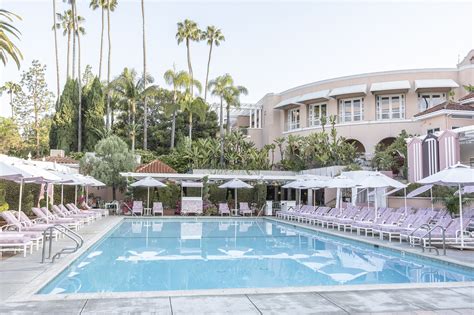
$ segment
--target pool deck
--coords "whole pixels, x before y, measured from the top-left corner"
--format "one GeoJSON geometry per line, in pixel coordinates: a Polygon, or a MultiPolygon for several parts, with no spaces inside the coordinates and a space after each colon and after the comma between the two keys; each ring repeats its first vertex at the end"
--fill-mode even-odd
{"type": "MultiPolygon", "coordinates": [[[[349,314],[370,313],[401,314],[474,314],[474,283],[397,284],[393,285],[371,285],[294,288],[209,290],[189,291],[75,294],[53,295],[34,295],[34,293],[98,240],[123,218],[110,215],[79,230],[86,242],[79,252],[62,257],[56,264],[49,263],[41,264],[41,251],[37,251],[25,258],[21,255],[17,255],[0,259],[0,298],[3,302],[0,306],[0,314],[60,313],[65,314],[116,313],[205,314],[237,313],[242,314],[285,314],[289,313],[302,314],[349,314]]],[[[312,229],[418,254],[422,254],[420,248],[412,248],[404,243],[381,241],[377,238],[357,236],[353,234],[312,227],[312,229]]],[[[444,260],[469,266],[474,266],[474,252],[449,250],[447,257],[439,256],[444,260]]],[[[56,250],[71,244],[67,239],[61,239],[53,245],[56,250]]],[[[424,253],[428,257],[439,258],[432,253],[424,253]]],[[[299,227],[304,225],[289,222],[299,227]]]]}

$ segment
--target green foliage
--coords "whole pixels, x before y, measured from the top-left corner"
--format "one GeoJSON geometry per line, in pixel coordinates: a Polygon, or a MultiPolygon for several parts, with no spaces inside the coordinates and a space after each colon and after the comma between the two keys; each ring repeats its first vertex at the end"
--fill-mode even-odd
{"type": "Polygon", "coordinates": [[[126,181],[124,177],[120,175],[120,172],[126,172],[133,171],[136,166],[136,160],[134,154],[130,152],[127,145],[123,140],[113,134],[107,138],[100,140],[95,147],[95,154],[86,154],[80,161],[81,170],[88,170],[89,174],[113,188],[114,198],[115,200],[115,192],[116,188],[123,189],[126,187],[126,181]]]}
{"type": "Polygon", "coordinates": [[[85,92],[82,99],[83,104],[82,108],[83,112],[83,121],[82,119],[83,127],[83,135],[84,151],[92,151],[97,143],[101,138],[101,133],[99,132],[105,128],[104,117],[105,113],[104,96],[101,83],[96,76],[91,82],[89,87],[85,86],[84,88],[85,92]]]}
{"type": "Polygon", "coordinates": [[[275,144],[278,145],[284,157],[280,163],[280,167],[285,170],[299,171],[305,169],[316,168],[337,165],[344,165],[353,163],[356,155],[356,151],[354,146],[346,141],[343,137],[338,137],[335,127],[335,117],[331,116],[330,119],[331,128],[329,133],[326,132],[325,125],[326,121],[322,121],[323,127],[321,132],[312,133],[308,136],[290,135],[286,138],[286,146],[283,152],[283,138],[275,139],[275,144]]]}
{"type": "Polygon", "coordinates": [[[161,156],[160,159],[172,167],[179,172],[186,172],[191,169],[206,168],[210,168],[215,169],[219,168],[237,170],[269,170],[270,166],[267,149],[257,149],[253,143],[248,141],[240,131],[234,131],[225,136],[224,157],[224,165],[220,165],[219,161],[220,155],[220,139],[212,138],[194,140],[191,145],[187,140],[178,144],[177,148],[168,155],[161,156]]]}
{"type": "Polygon", "coordinates": [[[151,162],[157,159],[157,158],[156,154],[152,151],[148,150],[144,150],[140,149],[135,151],[135,154],[139,155],[141,158],[141,164],[146,164],[151,162]]]}
{"type": "Polygon", "coordinates": [[[72,151],[77,151],[77,119],[78,97],[78,87],[75,80],[68,79],[65,85],[57,107],[56,112],[53,118],[52,127],[50,131],[50,140],[51,148],[61,149],[68,153],[72,151]]]}
{"type": "Polygon", "coordinates": [[[407,174],[407,166],[405,162],[407,154],[407,147],[406,140],[409,136],[404,129],[391,145],[385,146],[382,144],[377,145],[374,157],[372,160],[373,167],[379,170],[391,170],[395,174],[399,174],[406,178],[407,174]]]}
{"type": "Polygon", "coordinates": [[[166,182],[167,187],[159,188],[157,191],[158,198],[163,204],[164,208],[170,208],[174,209],[175,208],[177,203],[180,199],[181,198],[180,191],[180,187],[174,183],[172,182],[166,182]]]}
{"type": "Polygon", "coordinates": [[[348,171],[353,171],[362,170],[362,168],[359,164],[355,163],[351,163],[351,164],[346,165],[343,170],[343,171],[347,172],[348,171]]]}
{"type": "MultiPolygon", "coordinates": [[[[19,200],[20,184],[10,181],[0,180],[0,192],[2,189],[5,193],[4,199],[10,210],[18,210],[19,200]]],[[[31,214],[31,209],[36,203],[38,199],[40,189],[40,185],[36,184],[24,184],[23,188],[22,207],[22,211],[28,214],[31,214]]]]}
{"type": "Polygon", "coordinates": [[[20,31],[11,23],[17,19],[21,20],[20,16],[4,9],[0,9],[0,61],[6,66],[9,58],[11,58],[16,64],[19,70],[20,66],[20,61],[23,57],[21,52],[19,48],[15,45],[11,38],[19,39],[20,31]]]}
{"type": "Polygon", "coordinates": [[[474,92],[474,85],[470,84],[468,85],[463,85],[464,89],[468,92],[474,92]]]}
{"type": "Polygon", "coordinates": [[[5,197],[6,193],[4,188],[0,187],[0,212],[3,211],[8,210],[9,208],[9,204],[6,202],[5,197]]]}
{"type": "Polygon", "coordinates": [[[20,135],[18,126],[13,119],[9,118],[0,117],[0,154],[18,155],[21,150],[23,146],[22,140],[20,135]]]}

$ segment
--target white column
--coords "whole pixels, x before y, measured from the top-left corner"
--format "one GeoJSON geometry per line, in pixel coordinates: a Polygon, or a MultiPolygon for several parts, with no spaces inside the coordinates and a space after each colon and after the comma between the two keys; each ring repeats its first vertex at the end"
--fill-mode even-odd
{"type": "Polygon", "coordinates": [[[259,128],[262,128],[262,109],[260,109],[258,110],[259,116],[259,128]]]}

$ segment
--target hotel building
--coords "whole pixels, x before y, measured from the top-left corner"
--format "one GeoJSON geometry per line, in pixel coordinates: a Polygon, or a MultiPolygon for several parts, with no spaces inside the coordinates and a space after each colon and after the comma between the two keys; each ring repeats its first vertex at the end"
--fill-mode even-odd
{"type": "Polygon", "coordinates": [[[268,93],[255,104],[246,104],[233,113],[231,121],[234,127],[244,129],[250,139],[259,147],[272,143],[278,137],[292,135],[305,135],[322,130],[320,117],[333,115],[337,117],[336,129],[338,133],[356,146],[358,152],[370,159],[378,143],[389,144],[404,130],[413,135],[422,135],[440,131],[453,129],[474,124],[474,95],[469,93],[463,86],[474,85],[474,49],[454,68],[442,68],[388,71],[354,75],[315,82],[289,89],[279,93],[268,93]]]}

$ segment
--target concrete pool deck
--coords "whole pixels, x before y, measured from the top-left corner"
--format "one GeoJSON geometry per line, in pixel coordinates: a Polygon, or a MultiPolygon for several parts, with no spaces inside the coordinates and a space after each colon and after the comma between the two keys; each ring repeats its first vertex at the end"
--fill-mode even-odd
{"type": "MultiPolygon", "coordinates": [[[[123,312],[151,312],[175,314],[218,313],[264,314],[297,312],[297,314],[313,313],[322,313],[329,314],[402,312],[408,314],[474,314],[474,283],[449,283],[357,286],[262,289],[242,289],[157,292],[107,293],[51,295],[34,295],[35,292],[78,257],[120,221],[123,217],[109,216],[80,229],[80,234],[84,237],[85,245],[79,252],[63,257],[54,264],[49,263],[41,264],[41,252],[37,251],[25,258],[17,255],[0,260],[0,298],[4,301],[0,307],[0,313],[67,313],[82,314],[104,312],[112,313],[123,312]]],[[[449,250],[447,260],[452,263],[458,263],[468,266],[474,266],[474,253],[465,251],[449,250]]],[[[420,248],[413,248],[405,244],[390,243],[369,237],[359,237],[355,239],[385,246],[388,245],[399,250],[421,254],[420,248]]],[[[56,250],[70,243],[65,238],[53,243],[56,250]]],[[[344,237],[353,238],[355,234],[328,231],[344,237]]],[[[439,258],[431,253],[424,253],[430,258],[439,258]]],[[[329,232],[325,229],[311,228],[320,231],[329,232]]],[[[219,221],[226,218],[211,218],[219,221]]],[[[290,222],[289,224],[307,226],[290,222]]],[[[283,223],[289,222],[277,220],[283,223]]]]}

